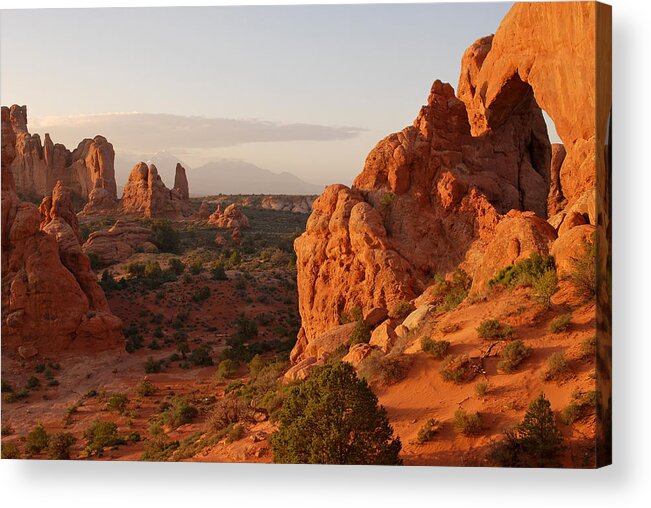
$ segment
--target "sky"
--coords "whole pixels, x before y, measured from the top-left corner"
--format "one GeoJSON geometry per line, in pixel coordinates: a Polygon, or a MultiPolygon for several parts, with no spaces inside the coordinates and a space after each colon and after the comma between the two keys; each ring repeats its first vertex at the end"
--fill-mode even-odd
{"type": "Polygon", "coordinates": [[[27,104],[30,132],[50,133],[54,141],[73,149],[81,139],[103,133],[120,153],[145,154],[166,150],[195,167],[212,160],[226,158],[241,159],[276,172],[288,171],[313,184],[351,183],[372,147],[385,136],[412,123],[436,78],[456,86],[463,52],[474,40],[494,32],[512,3],[444,4],[87,9],[26,10],[2,11],[0,19],[0,97],[3,105],[27,104]]]}

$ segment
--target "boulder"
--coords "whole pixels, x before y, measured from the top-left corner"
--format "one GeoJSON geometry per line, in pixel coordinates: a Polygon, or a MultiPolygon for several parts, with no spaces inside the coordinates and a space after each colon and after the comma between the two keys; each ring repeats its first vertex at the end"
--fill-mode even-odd
{"type": "Polygon", "coordinates": [[[216,210],[212,213],[208,219],[208,223],[211,224],[220,229],[233,229],[237,228],[242,229],[246,229],[250,227],[249,220],[238,205],[233,203],[222,209],[220,204],[218,205],[216,210]]]}
{"type": "Polygon", "coordinates": [[[387,318],[388,314],[386,309],[380,307],[376,307],[369,310],[363,315],[363,319],[369,327],[373,327],[385,320],[387,318]]]}
{"type": "Polygon", "coordinates": [[[375,348],[368,344],[364,343],[360,343],[352,346],[349,351],[341,360],[350,364],[354,367],[358,367],[362,362],[375,348]]]}
{"type": "Polygon", "coordinates": [[[371,338],[369,344],[380,349],[385,353],[389,352],[393,346],[397,337],[396,333],[392,327],[390,320],[386,320],[373,330],[371,334],[371,338]]]}
{"type": "Polygon", "coordinates": [[[429,316],[436,308],[430,305],[426,305],[418,308],[409,314],[402,322],[402,326],[406,327],[409,331],[413,331],[419,328],[423,324],[424,324],[429,316]]]}
{"type": "Polygon", "coordinates": [[[82,247],[83,252],[88,255],[93,255],[101,265],[109,265],[121,262],[126,260],[138,251],[149,252],[156,252],[157,248],[153,243],[153,234],[151,230],[133,223],[126,222],[122,220],[118,220],[112,227],[107,230],[103,230],[92,232],[82,247]]]}
{"type": "Polygon", "coordinates": [[[551,247],[551,255],[554,256],[558,277],[566,276],[574,270],[574,260],[584,255],[592,246],[593,236],[597,228],[592,225],[586,224],[571,228],[556,240],[551,247]]]}

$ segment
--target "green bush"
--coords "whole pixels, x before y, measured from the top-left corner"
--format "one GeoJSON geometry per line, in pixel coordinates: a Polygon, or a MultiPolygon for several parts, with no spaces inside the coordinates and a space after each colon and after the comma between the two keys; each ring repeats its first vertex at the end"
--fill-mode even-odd
{"type": "Polygon", "coordinates": [[[572,396],[571,402],[561,411],[560,416],[561,421],[566,425],[571,425],[583,416],[586,408],[595,408],[597,403],[596,396],[596,391],[583,392],[575,391],[572,396]]]}
{"type": "Polygon", "coordinates": [[[1,383],[1,391],[2,393],[6,393],[13,392],[14,391],[13,387],[10,383],[5,380],[2,380],[1,383]]]}
{"type": "Polygon", "coordinates": [[[465,300],[472,284],[472,280],[468,276],[465,271],[458,268],[453,274],[450,280],[444,282],[444,288],[441,294],[442,298],[440,302],[437,306],[437,310],[446,312],[454,309],[465,300]]]}
{"type": "Polygon", "coordinates": [[[486,396],[490,389],[490,383],[486,381],[481,381],[475,384],[475,393],[478,397],[482,397],[486,396]]]}
{"type": "Polygon", "coordinates": [[[200,274],[203,270],[203,266],[201,262],[197,261],[190,266],[189,271],[191,275],[196,275],[200,274]]]}
{"type": "Polygon", "coordinates": [[[495,319],[488,319],[482,321],[476,329],[480,338],[486,339],[506,340],[515,337],[516,333],[512,326],[502,323],[495,319]]]}
{"type": "Polygon", "coordinates": [[[240,341],[246,341],[250,340],[254,338],[258,335],[258,329],[255,320],[249,319],[244,313],[240,313],[237,319],[236,324],[236,329],[235,338],[240,341]]]}
{"type": "Polygon", "coordinates": [[[186,268],[184,263],[178,258],[173,258],[169,260],[169,266],[170,268],[177,276],[182,274],[186,268]]]}
{"type": "Polygon", "coordinates": [[[162,371],[164,367],[164,360],[154,360],[154,358],[150,356],[147,360],[144,366],[144,370],[146,374],[158,373],[162,371]]]}
{"type": "Polygon", "coordinates": [[[407,359],[394,354],[384,355],[380,350],[373,350],[362,362],[359,368],[361,377],[370,382],[382,386],[388,386],[396,383],[405,378],[409,365],[407,359]]]}
{"type": "Polygon", "coordinates": [[[4,394],[3,397],[4,402],[9,403],[13,403],[26,398],[29,396],[29,389],[25,388],[19,391],[15,392],[16,391],[9,392],[4,394]]]}
{"type": "Polygon", "coordinates": [[[385,192],[382,197],[380,201],[380,205],[387,207],[391,205],[394,202],[395,198],[395,194],[392,192],[385,192]]]}
{"type": "Polygon", "coordinates": [[[216,264],[211,270],[212,279],[215,280],[228,280],[228,278],[223,264],[216,264]]]}
{"type": "Polygon", "coordinates": [[[443,361],[440,366],[439,372],[444,380],[453,382],[457,384],[467,383],[473,379],[477,375],[478,371],[476,367],[467,355],[448,355],[443,361]]]}
{"type": "Polygon", "coordinates": [[[241,424],[234,424],[229,427],[228,433],[227,431],[226,436],[226,442],[231,443],[240,440],[244,436],[245,430],[245,426],[241,424]]]}
{"type": "Polygon", "coordinates": [[[92,453],[100,453],[105,447],[116,446],[125,443],[118,434],[117,426],[114,422],[95,420],[92,425],[85,430],[83,434],[84,439],[87,441],[87,450],[92,453]]]}
{"type": "Polygon", "coordinates": [[[198,413],[197,408],[192,405],[184,398],[177,398],[172,402],[172,406],[163,413],[163,419],[166,424],[173,428],[176,428],[182,425],[192,422],[197,417],[198,413]]]}
{"type": "Polygon", "coordinates": [[[534,252],[526,259],[515,264],[506,267],[496,274],[489,282],[490,287],[501,285],[506,286],[528,286],[532,285],[533,281],[539,278],[546,272],[550,270],[555,270],[555,264],[552,256],[544,256],[534,252]]]}
{"type": "Polygon", "coordinates": [[[148,397],[154,395],[156,392],[156,388],[154,384],[147,380],[145,380],[139,384],[137,388],[137,394],[142,397],[148,397]]]}
{"type": "Polygon", "coordinates": [[[561,333],[567,330],[570,326],[571,321],[572,317],[571,313],[566,313],[556,318],[550,322],[549,328],[550,332],[556,334],[561,333]]]}
{"type": "Polygon", "coordinates": [[[21,457],[20,450],[18,446],[15,442],[2,442],[1,449],[1,459],[18,459],[21,457]]]}
{"type": "Polygon", "coordinates": [[[506,373],[511,373],[515,371],[521,363],[529,357],[532,352],[532,348],[527,346],[520,340],[516,340],[506,345],[500,354],[501,360],[498,364],[498,369],[506,373]]]}
{"type": "Polygon", "coordinates": [[[140,262],[132,262],[127,265],[126,270],[129,275],[133,277],[140,277],[144,276],[145,270],[145,264],[140,262]]]}
{"type": "Polygon", "coordinates": [[[369,343],[371,336],[371,329],[363,319],[358,319],[351,333],[350,338],[350,346],[361,343],[369,343]]]}
{"type": "Polygon", "coordinates": [[[399,438],[395,438],[384,408],[378,405],[377,398],[365,381],[358,378],[353,367],[346,362],[328,363],[304,381],[292,388],[278,415],[279,428],[270,438],[274,461],[280,463],[359,464],[396,465],[402,462],[399,456],[401,445],[399,438]]]}
{"type": "Polygon", "coordinates": [[[196,366],[210,366],[214,365],[213,359],[211,357],[207,348],[205,347],[200,347],[195,349],[189,354],[188,359],[189,362],[196,366]]]}
{"type": "Polygon", "coordinates": [[[403,319],[409,315],[414,309],[413,305],[406,301],[399,301],[391,308],[390,316],[398,320],[403,319]]]}
{"type": "Polygon", "coordinates": [[[588,338],[582,341],[581,346],[581,354],[582,358],[594,358],[596,353],[597,340],[595,335],[588,338]]]}
{"type": "Polygon", "coordinates": [[[504,439],[493,446],[490,456],[496,464],[506,467],[555,467],[559,465],[558,458],[563,448],[563,438],[556,425],[554,415],[549,402],[542,393],[531,402],[523,420],[515,429],[505,432],[504,439]]]}
{"type": "Polygon", "coordinates": [[[173,227],[169,221],[157,220],[152,224],[153,238],[153,243],[157,246],[160,251],[174,253],[178,252],[180,245],[180,239],[179,234],[173,227]]]}
{"type": "Polygon", "coordinates": [[[217,368],[216,375],[219,380],[228,379],[232,377],[237,371],[239,367],[238,363],[233,360],[229,359],[225,359],[219,363],[217,368]]]}
{"type": "Polygon", "coordinates": [[[33,376],[30,376],[26,383],[26,388],[28,389],[32,389],[37,387],[40,385],[40,381],[37,377],[33,376]]]}
{"type": "Polygon", "coordinates": [[[210,297],[211,293],[211,289],[205,286],[200,288],[192,295],[192,300],[195,302],[201,302],[208,299],[210,297]]]}
{"type": "Polygon", "coordinates": [[[432,418],[427,420],[423,426],[418,431],[416,439],[417,443],[422,444],[433,440],[439,431],[441,427],[439,420],[432,418]]]}
{"type": "Polygon", "coordinates": [[[61,432],[55,434],[50,437],[48,448],[48,458],[55,460],[66,460],[70,459],[70,451],[72,446],[76,443],[77,439],[73,434],[66,432],[61,432]]]}
{"type": "Polygon", "coordinates": [[[252,378],[255,378],[264,368],[267,364],[267,362],[260,354],[256,354],[251,360],[248,365],[249,372],[252,378]]]}
{"type": "Polygon", "coordinates": [[[208,427],[213,432],[219,433],[229,426],[245,420],[249,418],[251,412],[244,402],[231,395],[220,398],[215,405],[208,419],[208,427]]]}
{"type": "Polygon", "coordinates": [[[547,381],[552,380],[558,380],[564,377],[569,372],[569,364],[563,352],[554,352],[549,358],[547,364],[547,369],[542,378],[547,381]]]}
{"type": "Polygon", "coordinates": [[[109,411],[115,411],[122,415],[125,414],[129,401],[128,397],[126,393],[115,393],[107,400],[106,406],[109,411]]]}
{"type": "Polygon", "coordinates": [[[462,408],[460,408],[455,411],[453,423],[453,426],[456,431],[466,436],[472,436],[480,434],[483,426],[481,415],[478,412],[470,413],[462,408]]]}
{"type": "Polygon", "coordinates": [[[42,423],[38,423],[27,435],[26,438],[25,451],[30,454],[37,454],[44,450],[48,447],[49,437],[42,423]]]}
{"type": "Polygon", "coordinates": [[[551,298],[558,290],[558,281],[555,269],[548,269],[539,277],[533,280],[532,285],[532,290],[534,299],[540,302],[545,308],[549,308],[551,305],[551,298]]]}
{"type": "Polygon", "coordinates": [[[421,350],[433,356],[438,359],[442,359],[445,355],[449,348],[450,342],[446,340],[434,340],[430,338],[426,337],[421,339],[421,350]]]}

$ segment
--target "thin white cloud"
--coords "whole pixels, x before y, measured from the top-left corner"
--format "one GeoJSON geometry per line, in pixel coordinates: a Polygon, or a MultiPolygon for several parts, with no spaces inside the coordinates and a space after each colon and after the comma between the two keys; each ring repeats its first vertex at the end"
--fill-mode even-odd
{"type": "Polygon", "coordinates": [[[154,152],[162,150],[180,150],[225,147],[257,142],[311,141],[326,141],[350,139],[359,135],[364,129],[353,127],[338,127],[299,123],[286,124],[255,119],[234,119],[131,112],[116,112],[99,114],[33,118],[29,124],[30,132],[49,133],[55,141],[74,146],[82,139],[102,134],[112,143],[116,149],[146,152],[154,152]]]}

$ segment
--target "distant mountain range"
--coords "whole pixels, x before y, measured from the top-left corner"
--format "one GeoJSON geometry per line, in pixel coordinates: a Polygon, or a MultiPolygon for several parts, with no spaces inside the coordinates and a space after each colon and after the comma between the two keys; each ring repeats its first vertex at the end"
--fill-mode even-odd
{"type": "Polygon", "coordinates": [[[145,155],[140,157],[116,153],[115,164],[116,180],[118,184],[118,194],[120,195],[132,168],[139,161],[151,162],[155,164],[164,183],[169,187],[173,186],[176,164],[181,163],[186,170],[191,196],[203,196],[220,194],[267,194],[310,195],[321,194],[323,186],[309,183],[288,172],[276,173],[245,161],[234,159],[218,159],[207,163],[197,168],[192,168],[173,154],[165,151],[150,155],[145,155]]]}

